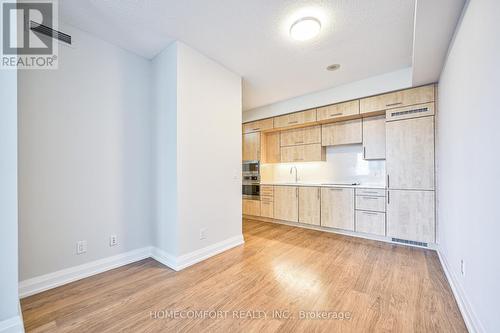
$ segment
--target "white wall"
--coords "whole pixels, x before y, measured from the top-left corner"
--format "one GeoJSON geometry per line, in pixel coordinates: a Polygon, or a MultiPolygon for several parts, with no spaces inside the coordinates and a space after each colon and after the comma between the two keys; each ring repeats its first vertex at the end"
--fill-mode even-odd
{"type": "Polygon", "coordinates": [[[0,253],[1,257],[0,290],[0,328],[6,320],[18,318],[18,216],[17,183],[17,81],[16,70],[1,70],[0,75],[0,195],[0,253]]]}
{"type": "Polygon", "coordinates": [[[340,102],[378,94],[390,91],[411,87],[412,83],[412,72],[411,68],[408,68],[369,78],[344,85],[321,91],[301,96],[243,112],[243,121],[245,122],[279,115],[340,102]]]}
{"type": "Polygon", "coordinates": [[[75,47],[60,46],[59,70],[21,71],[19,77],[19,178],[20,210],[20,279],[25,279],[150,245],[152,237],[152,190],[150,91],[150,62],[72,27],[63,25],[61,29],[73,36],[75,47]],[[77,240],[88,240],[88,253],[76,256],[77,240]],[[118,246],[109,247],[109,237],[112,233],[118,236],[118,246]]]}
{"type": "Polygon", "coordinates": [[[466,312],[476,330],[486,332],[500,332],[500,318],[498,314],[498,301],[500,297],[500,267],[498,241],[500,230],[500,212],[498,208],[500,181],[499,173],[500,157],[500,133],[498,129],[500,121],[500,70],[497,63],[500,58],[500,40],[497,33],[500,14],[500,3],[496,0],[483,0],[469,2],[448,57],[439,84],[439,103],[437,121],[438,196],[439,251],[447,264],[457,291],[465,305],[466,312]],[[465,276],[461,275],[460,262],[463,258],[465,262],[465,276]]]}
{"type": "Polygon", "coordinates": [[[155,161],[156,175],[156,202],[155,245],[170,256],[176,258],[213,245],[219,242],[242,235],[241,220],[241,78],[189,47],[176,41],[153,60],[154,93],[153,106],[156,126],[154,151],[157,156],[155,161]],[[200,229],[206,229],[206,239],[200,240],[200,229]]]}

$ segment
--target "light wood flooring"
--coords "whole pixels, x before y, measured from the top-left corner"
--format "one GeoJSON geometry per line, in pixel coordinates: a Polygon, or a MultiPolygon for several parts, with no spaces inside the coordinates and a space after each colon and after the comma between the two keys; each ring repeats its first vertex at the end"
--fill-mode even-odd
{"type": "Polygon", "coordinates": [[[466,332],[465,326],[437,256],[435,252],[269,223],[245,220],[244,225],[245,244],[225,252],[177,273],[150,258],[23,299],[22,304],[26,332],[239,332],[466,332]],[[305,314],[326,317],[322,319],[302,319],[305,314]],[[164,318],[168,315],[194,318],[164,318]],[[226,319],[210,318],[216,315],[226,319]]]}

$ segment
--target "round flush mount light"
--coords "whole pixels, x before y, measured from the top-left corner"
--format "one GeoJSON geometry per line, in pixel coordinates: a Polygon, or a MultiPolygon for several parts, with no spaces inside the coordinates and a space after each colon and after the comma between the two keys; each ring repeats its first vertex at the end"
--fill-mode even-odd
{"type": "Polygon", "coordinates": [[[321,22],[317,19],[313,17],[303,17],[292,24],[290,28],[290,36],[294,39],[298,41],[303,41],[311,39],[318,35],[321,29],[321,22]]]}
{"type": "Polygon", "coordinates": [[[328,66],[325,68],[329,71],[334,71],[339,69],[340,68],[340,64],[333,64],[328,66]]]}

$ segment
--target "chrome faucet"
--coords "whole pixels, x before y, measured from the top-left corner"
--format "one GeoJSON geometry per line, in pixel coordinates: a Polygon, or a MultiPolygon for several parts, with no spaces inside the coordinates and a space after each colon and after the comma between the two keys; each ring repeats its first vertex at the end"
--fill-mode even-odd
{"type": "Polygon", "coordinates": [[[293,165],[290,169],[290,173],[291,175],[293,171],[295,168],[295,183],[299,182],[298,181],[298,172],[296,167],[294,166],[293,165]]]}

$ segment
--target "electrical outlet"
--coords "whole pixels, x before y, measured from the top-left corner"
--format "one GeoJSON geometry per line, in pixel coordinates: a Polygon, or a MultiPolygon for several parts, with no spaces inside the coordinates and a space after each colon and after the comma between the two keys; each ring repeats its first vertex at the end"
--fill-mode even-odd
{"type": "Polygon", "coordinates": [[[87,252],[87,242],[86,240],[82,240],[77,242],[77,254],[82,254],[86,252],[87,252]]]}
{"type": "Polygon", "coordinates": [[[200,240],[203,240],[207,238],[207,234],[206,236],[207,231],[206,228],[202,228],[201,230],[200,228],[200,240]]]}
{"type": "Polygon", "coordinates": [[[465,262],[462,258],[460,264],[461,274],[463,276],[465,276],[465,262]]]}
{"type": "Polygon", "coordinates": [[[109,245],[110,247],[118,245],[117,244],[117,236],[115,235],[111,235],[109,239],[109,245]]]}

